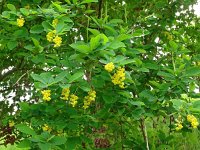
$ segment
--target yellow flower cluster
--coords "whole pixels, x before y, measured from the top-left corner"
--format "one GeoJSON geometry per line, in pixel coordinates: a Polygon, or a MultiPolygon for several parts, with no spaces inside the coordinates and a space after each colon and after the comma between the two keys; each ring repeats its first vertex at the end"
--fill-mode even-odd
{"type": "Polygon", "coordinates": [[[70,99],[70,104],[73,106],[71,107],[75,107],[76,103],[77,105],[78,96],[74,95],[76,94],[71,94],[70,97],[69,101],[70,99]]]}
{"type": "Polygon", "coordinates": [[[53,40],[54,44],[55,42],[54,47],[60,47],[62,42],[62,38],[57,35],[53,40]]]}
{"type": "Polygon", "coordinates": [[[112,81],[114,85],[119,85],[120,88],[124,88],[125,73],[125,68],[118,68],[117,72],[111,77],[112,81]]]}
{"type": "Polygon", "coordinates": [[[176,126],[175,130],[176,128],[176,132],[177,131],[181,130],[183,127],[182,123],[180,122],[179,122],[175,124],[176,126]]]}
{"type": "Polygon", "coordinates": [[[197,127],[199,124],[196,117],[192,115],[187,115],[187,121],[191,123],[191,125],[193,128],[197,128],[197,127]]]}
{"type": "Polygon", "coordinates": [[[41,92],[43,96],[43,100],[46,101],[50,101],[51,99],[50,95],[51,97],[51,90],[45,90],[41,91],[41,92]]]}
{"type": "Polygon", "coordinates": [[[111,72],[112,72],[115,67],[113,63],[111,62],[107,64],[104,66],[104,67],[106,71],[111,72]]]}
{"type": "Polygon", "coordinates": [[[49,42],[54,42],[54,47],[60,47],[62,42],[62,38],[57,35],[56,34],[56,30],[54,30],[49,32],[48,32],[46,36],[46,37],[49,42]]]}
{"type": "Polygon", "coordinates": [[[50,42],[52,42],[56,34],[56,30],[55,30],[48,32],[48,34],[46,36],[47,40],[50,42]]]}
{"type": "Polygon", "coordinates": [[[182,122],[182,118],[180,114],[178,117],[178,119],[176,119],[176,122],[178,123],[175,124],[176,126],[175,130],[178,131],[182,129],[183,127],[182,122]]]}
{"type": "Polygon", "coordinates": [[[13,127],[15,125],[14,121],[9,121],[9,127],[13,127]]]}
{"type": "Polygon", "coordinates": [[[62,94],[60,94],[64,97],[60,97],[62,98],[60,99],[67,100],[69,99],[70,89],[69,88],[65,88],[62,90],[62,94]]]}
{"type": "Polygon", "coordinates": [[[42,126],[43,131],[47,131],[50,132],[52,131],[52,127],[51,129],[47,124],[44,124],[43,128],[42,126]]]}
{"type": "Polygon", "coordinates": [[[17,19],[17,24],[20,28],[21,27],[24,25],[25,21],[25,19],[21,17],[17,19]]]}
{"type": "Polygon", "coordinates": [[[55,28],[56,27],[58,23],[58,19],[54,19],[52,22],[53,27],[55,28]]]}
{"type": "Polygon", "coordinates": [[[84,103],[83,108],[86,109],[88,108],[91,103],[91,102],[95,101],[96,96],[96,92],[94,90],[90,90],[88,93],[88,95],[84,97],[84,103]]]}

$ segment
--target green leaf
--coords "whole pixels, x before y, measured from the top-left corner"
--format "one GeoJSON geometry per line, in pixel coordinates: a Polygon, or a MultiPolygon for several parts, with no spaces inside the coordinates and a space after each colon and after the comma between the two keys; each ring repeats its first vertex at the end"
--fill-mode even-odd
{"type": "Polygon", "coordinates": [[[26,139],[24,140],[23,140],[19,143],[17,145],[18,148],[28,148],[29,149],[31,145],[30,141],[26,139]]]}
{"type": "Polygon", "coordinates": [[[53,29],[49,22],[45,21],[43,21],[42,24],[43,27],[46,32],[49,32],[50,29],[53,29]]]}
{"type": "Polygon", "coordinates": [[[82,77],[83,77],[84,73],[83,71],[78,71],[80,72],[77,72],[70,77],[69,76],[68,82],[71,83],[82,77]]]}
{"type": "Polygon", "coordinates": [[[61,33],[64,29],[65,27],[65,23],[64,22],[59,20],[58,25],[57,23],[56,29],[57,33],[61,33]]]}
{"type": "Polygon", "coordinates": [[[31,38],[33,42],[36,47],[39,47],[40,45],[38,40],[34,38],[31,38]]]}
{"type": "Polygon", "coordinates": [[[119,62],[120,65],[124,65],[131,64],[137,62],[133,59],[127,59],[119,62]]]}
{"type": "Polygon", "coordinates": [[[196,100],[198,101],[194,101],[192,104],[193,108],[198,109],[199,109],[200,112],[200,100],[196,100]]]}
{"type": "Polygon", "coordinates": [[[37,74],[31,74],[31,77],[36,81],[38,81],[42,83],[46,84],[45,80],[39,75],[37,74]]]}
{"type": "Polygon", "coordinates": [[[77,147],[76,146],[81,144],[81,140],[80,137],[71,137],[67,139],[67,144],[66,142],[67,148],[67,150],[73,150],[77,147]]]}
{"type": "Polygon", "coordinates": [[[13,34],[15,38],[19,38],[28,37],[28,30],[25,28],[21,28],[23,29],[20,29],[14,32],[14,34],[13,34]]]}
{"type": "Polygon", "coordinates": [[[7,4],[7,8],[12,11],[15,12],[16,12],[16,9],[14,5],[12,4],[7,4]]]}
{"type": "Polygon", "coordinates": [[[120,42],[116,40],[112,42],[111,43],[109,46],[110,49],[117,49],[122,47],[126,47],[124,43],[122,42],[120,42]]]}
{"type": "Polygon", "coordinates": [[[31,38],[38,52],[41,53],[43,50],[44,49],[40,44],[38,40],[32,37],[33,38],[31,38]]]}
{"type": "Polygon", "coordinates": [[[156,63],[152,62],[150,63],[145,63],[144,66],[149,69],[158,70],[159,68],[159,67],[156,63]]]}
{"type": "Polygon", "coordinates": [[[175,50],[177,50],[178,46],[174,41],[169,41],[170,46],[175,50]]]}
{"type": "Polygon", "coordinates": [[[108,24],[117,24],[115,25],[123,23],[124,21],[121,19],[113,19],[109,21],[108,24]]]}
{"type": "Polygon", "coordinates": [[[21,110],[26,111],[30,109],[30,107],[28,103],[26,102],[22,102],[18,105],[20,105],[21,110]]]}
{"type": "Polygon", "coordinates": [[[36,26],[32,26],[30,30],[30,33],[38,34],[43,32],[44,30],[43,26],[41,25],[34,25],[36,26]]]}
{"type": "Polygon", "coordinates": [[[178,99],[172,99],[171,102],[172,100],[173,106],[174,108],[179,111],[181,109],[185,108],[186,110],[187,104],[185,101],[178,99]]]}
{"type": "Polygon", "coordinates": [[[54,82],[56,83],[61,81],[69,74],[67,73],[63,71],[64,72],[62,72],[55,77],[54,82]]]}
{"type": "Polygon", "coordinates": [[[131,35],[123,34],[119,35],[116,39],[116,40],[121,42],[122,41],[127,40],[131,38],[131,35]]]}
{"type": "Polygon", "coordinates": [[[42,150],[51,150],[51,145],[48,143],[38,143],[39,148],[42,150]]]}
{"type": "Polygon", "coordinates": [[[29,10],[25,8],[20,8],[20,11],[23,15],[28,16],[29,14],[29,10]]]}
{"type": "Polygon", "coordinates": [[[79,4],[85,4],[94,2],[98,2],[98,0],[84,0],[79,4]]]}
{"type": "Polygon", "coordinates": [[[19,124],[15,126],[20,132],[30,135],[34,136],[35,135],[36,135],[35,131],[26,125],[24,124],[19,124]]]}
{"type": "Polygon", "coordinates": [[[132,35],[135,37],[141,37],[149,34],[151,33],[147,30],[139,29],[135,31],[132,35]]]}
{"type": "Polygon", "coordinates": [[[94,29],[87,28],[87,30],[91,32],[92,34],[96,36],[100,34],[100,32],[98,30],[94,29]]]}
{"type": "Polygon", "coordinates": [[[147,68],[141,67],[143,68],[139,68],[138,71],[145,72],[149,72],[149,69],[147,68]]]}
{"type": "Polygon", "coordinates": [[[50,142],[54,145],[61,145],[66,143],[67,139],[65,137],[57,136],[53,138],[50,142]]]}
{"type": "Polygon", "coordinates": [[[57,7],[58,11],[62,12],[63,9],[62,6],[57,3],[52,2],[52,3],[55,7],[56,9],[57,7]]]}
{"type": "Polygon", "coordinates": [[[47,85],[48,83],[48,87],[49,86],[54,83],[54,78],[53,78],[51,73],[49,72],[45,73],[41,73],[40,75],[45,82],[47,85]]]}
{"type": "Polygon", "coordinates": [[[82,43],[83,42],[76,42],[78,43],[74,43],[70,45],[71,47],[79,52],[85,54],[87,54],[92,51],[91,50],[90,46],[87,45],[82,43]]]}
{"type": "Polygon", "coordinates": [[[192,67],[186,70],[185,74],[182,76],[188,76],[186,77],[195,76],[199,76],[200,74],[200,67],[194,66],[196,67],[192,67]]]}
{"type": "Polygon", "coordinates": [[[16,41],[9,41],[7,44],[9,50],[12,50],[18,46],[18,42],[16,41]]]}
{"type": "Polygon", "coordinates": [[[165,78],[174,79],[174,75],[172,74],[161,71],[160,71],[156,74],[165,78]]]}
{"type": "Polygon", "coordinates": [[[93,50],[97,48],[100,44],[99,40],[100,42],[100,36],[95,36],[97,37],[92,37],[90,41],[90,46],[91,50],[93,50]]]}
{"type": "Polygon", "coordinates": [[[145,105],[143,102],[139,101],[130,100],[129,103],[134,106],[139,106],[140,107],[145,105]]]}

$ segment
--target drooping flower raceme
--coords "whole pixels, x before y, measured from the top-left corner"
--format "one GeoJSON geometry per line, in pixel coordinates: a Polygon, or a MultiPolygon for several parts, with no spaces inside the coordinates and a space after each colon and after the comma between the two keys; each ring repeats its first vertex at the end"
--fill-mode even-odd
{"type": "Polygon", "coordinates": [[[198,128],[196,127],[200,124],[199,123],[197,119],[194,115],[189,115],[191,114],[187,115],[187,121],[191,123],[191,126],[194,128],[198,128]]]}
{"type": "Polygon", "coordinates": [[[180,114],[178,117],[179,118],[175,120],[176,122],[175,126],[176,124],[176,126],[175,130],[178,131],[182,129],[183,127],[182,122],[182,118],[180,114]]]}
{"type": "Polygon", "coordinates": [[[56,27],[58,23],[58,19],[54,19],[52,22],[52,26],[55,28],[56,27]]]}
{"type": "Polygon", "coordinates": [[[182,123],[180,122],[178,122],[174,125],[176,125],[176,129],[175,127],[176,131],[177,131],[181,130],[183,127],[182,123]]]}
{"type": "Polygon", "coordinates": [[[104,66],[104,67],[106,71],[111,72],[113,71],[115,67],[113,63],[111,62],[109,63],[104,66]]]}
{"type": "Polygon", "coordinates": [[[125,68],[118,68],[117,72],[111,77],[112,81],[114,85],[119,85],[120,88],[124,88],[125,73],[125,68]]]}
{"type": "Polygon", "coordinates": [[[49,42],[53,42],[54,43],[54,47],[60,47],[62,42],[62,38],[57,35],[56,34],[56,30],[55,30],[48,32],[46,36],[46,37],[49,42]]]}
{"type": "Polygon", "coordinates": [[[76,105],[78,101],[76,100],[78,100],[78,96],[74,95],[76,94],[71,94],[69,99],[70,101],[70,105],[71,103],[72,107],[76,107],[74,106],[76,105]]]}
{"type": "Polygon", "coordinates": [[[45,90],[41,91],[41,92],[43,96],[43,100],[46,101],[50,101],[51,99],[50,95],[51,97],[51,90],[45,90]]]}
{"type": "Polygon", "coordinates": [[[70,99],[69,98],[70,90],[69,88],[65,88],[62,90],[62,94],[60,95],[62,95],[61,99],[66,100],[70,99]]]}
{"type": "Polygon", "coordinates": [[[56,30],[55,30],[48,32],[48,34],[46,36],[47,40],[50,42],[52,42],[56,34],[56,30]]]}
{"type": "Polygon", "coordinates": [[[62,38],[57,35],[53,40],[54,44],[55,42],[54,47],[60,47],[62,42],[62,38]]]}
{"type": "Polygon", "coordinates": [[[25,21],[25,19],[21,17],[17,19],[17,24],[20,28],[21,27],[24,25],[25,21]]]}
{"type": "Polygon", "coordinates": [[[96,92],[94,90],[90,90],[88,93],[88,95],[84,97],[84,103],[83,108],[86,109],[88,108],[93,101],[95,101],[96,96],[96,92]]]}

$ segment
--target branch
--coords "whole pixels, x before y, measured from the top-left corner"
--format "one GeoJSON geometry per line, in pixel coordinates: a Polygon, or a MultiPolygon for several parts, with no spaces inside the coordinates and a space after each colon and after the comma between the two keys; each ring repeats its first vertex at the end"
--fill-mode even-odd
{"type": "Polygon", "coordinates": [[[99,4],[98,13],[98,18],[101,18],[101,12],[103,1],[104,0],[99,0],[99,4]]]}
{"type": "Polygon", "coordinates": [[[143,136],[144,140],[146,144],[146,150],[150,150],[149,149],[148,137],[146,128],[145,124],[145,120],[143,119],[141,119],[140,122],[140,126],[143,136]]]}
{"type": "Polygon", "coordinates": [[[7,72],[1,75],[0,76],[0,83],[2,81],[8,76],[18,70],[17,69],[16,67],[14,68],[11,70],[10,70],[7,72]]]}
{"type": "MultiPolygon", "coordinates": [[[[22,68],[23,63],[24,59],[21,59],[21,62],[11,70],[10,70],[7,72],[1,75],[0,73],[0,83],[2,81],[8,76],[18,70],[22,68]]],[[[2,71],[5,69],[1,70],[2,71]]]]}

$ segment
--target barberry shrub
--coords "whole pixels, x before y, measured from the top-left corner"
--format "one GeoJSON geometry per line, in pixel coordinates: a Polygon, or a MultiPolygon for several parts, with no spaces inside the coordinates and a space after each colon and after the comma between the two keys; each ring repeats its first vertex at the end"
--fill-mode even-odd
{"type": "Polygon", "coordinates": [[[115,0],[63,0],[58,1],[24,0],[20,1],[2,0],[0,7],[0,67],[0,88],[1,94],[0,124],[1,128],[0,135],[2,144],[16,144],[19,148],[38,149],[46,150],[55,149],[71,150],[76,149],[149,149],[157,148],[163,149],[173,147],[175,143],[169,142],[169,137],[173,137],[177,133],[184,133],[198,130],[199,126],[200,99],[197,91],[199,90],[200,58],[199,50],[200,36],[197,32],[200,28],[199,19],[191,8],[196,2],[195,0],[177,1],[169,1],[159,0],[155,1],[115,0]],[[153,139],[151,130],[153,128],[153,139]],[[11,93],[11,100],[8,99],[11,93]]]}

